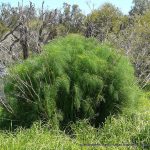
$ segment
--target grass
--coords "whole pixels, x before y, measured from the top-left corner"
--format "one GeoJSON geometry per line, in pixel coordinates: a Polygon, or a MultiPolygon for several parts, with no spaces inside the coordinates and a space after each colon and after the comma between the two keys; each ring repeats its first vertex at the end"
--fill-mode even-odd
{"type": "Polygon", "coordinates": [[[5,131],[0,131],[0,149],[3,150],[56,150],[54,149],[60,150],[64,149],[65,150],[77,150],[81,149],[84,150],[88,149],[93,150],[104,150],[108,149],[113,150],[119,150],[136,149],[140,150],[145,149],[149,149],[150,147],[142,147],[142,144],[150,144],[150,112],[149,107],[150,109],[150,104],[148,96],[144,95],[139,103],[139,109],[135,110],[131,113],[126,113],[116,116],[108,117],[103,127],[97,129],[89,125],[88,120],[79,121],[75,124],[69,124],[72,129],[73,133],[69,135],[70,134],[65,134],[65,131],[61,131],[56,128],[51,128],[51,123],[44,125],[40,122],[35,122],[30,129],[26,129],[18,128],[15,132],[5,131]],[[108,145],[106,146],[98,146],[79,145],[81,144],[97,144],[108,145]],[[125,144],[132,144],[129,146],[125,146],[125,144]],[[137,144],[137,147],[134,147],[133,144],[137,144]],[[116,144],[120,144],[119,146],[115,145],[116,144]]]}

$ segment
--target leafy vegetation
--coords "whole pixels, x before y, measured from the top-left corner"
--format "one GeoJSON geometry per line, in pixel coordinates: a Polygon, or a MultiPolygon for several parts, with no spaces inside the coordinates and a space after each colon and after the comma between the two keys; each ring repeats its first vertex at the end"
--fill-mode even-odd
{"type": "Polygon", "coordinates": [[[75,149],[75,150],[80,149],[87,150],[85,149],[96,150],[103,150],[107,149],[114,150],[125,150],[132,149],[136,148],[138,150],[145,149],[149,149],[148,145],[150,142],[150,129],[149,125],[150,115],[149,107],[150,107],[149,99],[145,98],[148,96],[142,96],[142,97],[138,104],[139,106],[136,113],[135,109],[133,114],[124,114],[116,116],[112,116],[108,118],[102,128],[97,129],[93,127],[89,124],[88,120],[84,120],[69,124],[73,132],[71,135],[65,135],[65,131],[61,131],[55,128],[50,122],[44,125],[42,122],[35,122],[30,129],[19,128],[14,132],[8,132],[0,131],[0,146],[2,150],[15,150],[34,149],[32,150],[41,149],[64,149],[68,150],[75,149]],[[94,146],[93,144],[99,144],[94,146]]]}
{"type": "Polygon", "coordinates": [[[89,14],[85,15],[77,4],[71,5],[67,3],[63,4],[62,10],[58,9],[50,10],[45,8],[44,1],[41,5],[40,11],[39,12],[31,1],[28,6],[24,6],[18,5],[17,7],[13,7],[9,4],[2,3],[0,7],[0,38],[2,55],[0,63],[5,66],[11,63],[15,60],[22,59],[27,59],[31,55],[36,53],[41,53],[43,45],[44,45],[50,42],[55,38],[61,36],[65,36],[71,33],[76,33],[84,35],[87,37],[93,37],[97,38],[99,42],[110,42],[116,49],[120,49],[127,55],[134,66],[136,73],[136,77],[138,78],[138,82],[143,89],[146,86],[150,80],[149,65],[149,49],[150,45],[149,40],[149,27],[150,23],[149,22],[150,4],[149,0],[133,0],[133,6],[131,10],[128,15],[124,15],[118,8],[110,3],[106,3],[97,9],[93,9],[89,14]]]}
{"type": "Polygon", "coordinates": [[[23,6],[18,3],[18,7],[13,7],[9,4],[2,3],[0,7],[0,78],[1,83],[0,86],[0,149],[4,150],[47,149],[84,149],[89,149],[93,150],[100,149],[125,150],[129,149],[146,150],[150,149],[150,102],[150,60],[149,62],[150,49],[149,29],[150,23],[150,0],[133,0],[133,6],[128,15],[124,15],[119,9],[110,3],[106,3],[97,9],[93,9],[89,14],[85,15],[77,4],[71,5],[64,3],[62,9],[55,9],[53,10],[45,9],[43,1],[41,9],[37,10],[34,4],[30,1],[28,6],[23,6]],[[15,61],[15,65],[11,64],[15,61]],[[8,70],[5,70],[6,65],[8,70]]]}
{"type": "MultiPolygon", "coordinates": [[[[94,27],[94,29],[90,33],[88,27],[87,28],[87,35],[85,36],[92,36],[97,37],[97,39],[101,41],[105,41],[108,37],[109,35],[113,33],[117,35],[120,30],[120,26],[122,22],[123,15],[121,11],[113,5],[109,3],[107,3],[100,7],[99,9],[95,10],[90,14],[87,16],[87,20],[85,21],[92,23],[94,27]]],[[[92,24],[88,24],[89,27],[92,24]]]]}
{"type": "Polygon", "coordinates": [[[40,119],[45,120],[51,120],[57,124],[61,123],[66,124],[71,121],[75,122],[77,120],[87,118],[94,124],[99,127],[99,123],[103,122],[108,115],[120,112],[126,107],[134,109],[138,100],[137,87],[135,84],[134,71],[132,66],[129,62],[128,59],[121,54],[117,54],[115,50],[104,44],[100,45],[97,41],[92,38],[88,39],[78,35],[70,35],[64,38],[61,38],[45,46],[45,51],[39,56],[31,58],[26,61],[11,68],[9,72],[10,76],[6,77],[5,89],[6,97],[11,108],[12,112],[10,119],[14,120],[18,120],[18,123],[23,125],[27,124],[28,125],[34,121],[40,119]]]}

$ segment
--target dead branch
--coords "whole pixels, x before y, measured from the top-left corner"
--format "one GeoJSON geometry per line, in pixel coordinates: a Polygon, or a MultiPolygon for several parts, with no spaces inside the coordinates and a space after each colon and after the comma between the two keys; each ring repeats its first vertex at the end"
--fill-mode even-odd
{"type": "Polygon", "coordinates": [[[13,34],[13,32],[17,30],[17,28],[21,26],[22,24],[23,23],[19,23],[15,28],[6,34],[2,40],[0,40],[0,42],[3,42],[9,35],[13,34]]]}

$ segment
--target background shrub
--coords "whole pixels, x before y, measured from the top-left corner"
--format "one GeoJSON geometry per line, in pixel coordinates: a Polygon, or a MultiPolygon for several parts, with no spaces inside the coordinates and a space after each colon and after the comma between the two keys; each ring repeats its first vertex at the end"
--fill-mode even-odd
{"type": "Polygon", "coordinates": [[[137,101],[137,87],[135,84],[134,71],[132,66],[126,57],[121,54],[117,54],[114,49],[105,44],[99,44],[94,38],[88,38],[88,39],[78,35],[69,35],[69,36],[55,40],[44,47],[44,51],[38,56],[32,57],[20,64],[18,64],[9,69],[9,75],[6,79],[5,84],[5,91],[7,100],[13,111],[13,113],[7,113],[4,109],[3,115],[8,118],[16,120],[16,124],[25,125],[30,125],[33,121],[40,120],[46,121],[50,120],[52,124],[59,125],[60,123],[64,125],[70,121],[74,122],[79,119],[88,118],[93,124],[97,125],[101,122],[103,122],[108,115],[120,112],[126,107],[133,109],[137,101]]]}

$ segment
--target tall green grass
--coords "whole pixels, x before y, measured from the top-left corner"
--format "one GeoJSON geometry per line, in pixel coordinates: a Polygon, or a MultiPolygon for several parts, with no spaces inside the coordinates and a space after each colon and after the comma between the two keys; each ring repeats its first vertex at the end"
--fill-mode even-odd
{"type": "Polygon", "coordinates": [[[73,132],[71,135],[66,135],[64,131],[60,131],[59,129],[53,128],[51,122],[44,125],[42,122],[38,122],[34,123],[30,129],[19,128],[14,132],[8,132],[0,131],[0,149],[3,150],[40,150],[38,149],[45,150],[59,150],[63,149],[68,150],[81,150],[79,149],[85,150],[89,149],[90,150],[134,150],[132,149],[141,150],[148,150],[150,147],[149,142],[150,144],[150,109],[149,111],[150,104],[149,100],[144,96],[137,105],[141,106],[131,114],[129,115],[124,114],[115,116],[108,117],[102,128],[95,128],[91,126],[88,120],[77,121],[76,123],[70,123],[69,127],[70,126],[73,132]]]}

